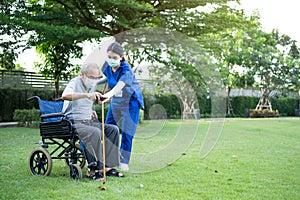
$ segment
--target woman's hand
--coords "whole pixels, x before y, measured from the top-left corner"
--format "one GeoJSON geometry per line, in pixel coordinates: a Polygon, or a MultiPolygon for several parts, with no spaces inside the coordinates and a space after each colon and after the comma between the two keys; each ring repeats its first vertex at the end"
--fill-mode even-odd
{"type": "Polygon", "coordinates": [[[102,95],[101,93],[100,97],[101,96],[99,100],[98,101],[99,105],[101,103],[105,103],[109,101],[111,97],[112,96],[108,95],[108,93],[104,94],[102,95]]]}

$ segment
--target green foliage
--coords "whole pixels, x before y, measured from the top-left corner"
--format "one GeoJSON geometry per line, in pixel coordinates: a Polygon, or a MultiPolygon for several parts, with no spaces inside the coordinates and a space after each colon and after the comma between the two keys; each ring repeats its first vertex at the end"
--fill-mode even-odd
{"type": "Polygon", "coordinates": [[[232,97],[232,107],[234,115],[234,116],[239,117],[244,117],[245,115],[246,110],[249,109],[255,108],[259,99],[258,97],[252,97],[242,96],[238,96],[236,97],[232,97]]]}
{"type": "Polygon", "coordinates": [[[76,71],[79,71],[78,66],[75,67],[74,65],[70,64],[70,59],[80,57],[82,56],[82,48],[74,44],[67,44],[59,42],[59,43],[54,42],[45,42],[37,46],[37,51],[45,55],[45,59],[43,63],[37,64],[36,63],[36,67],[39,68],[40,72],[47,77],[52,76],[54,80],[56,91],[55,97],[58,98],[59,96],[59,80],[63,79],[65,80],[69,80],[71,75],[76,71]]]}
{"type": "Polygon", "coordinates": [[[229,86],[241,88],[241,87],[258,85],[261,88],[270,89],[274,88],[278,89],[287,88],[294,90],[299,90],[300,63],[299,56],[299,48],[295,45],[295,41],[285,35],[279,35],[278,31],[274,30],[270,33],[267,33],[259,29],[259,26],[248,29],[238,29],[233,32],[231,30],[226,33],[224,33],[220,36],[221,40],[219,45],[224,46],[224,50],[215,53],[219,60],[220,71],[225,81],[229,86]],[[254,77],[256,77],[256,81],[254,81],[254,77]]]}
{"type": "MultiPolygon", "coordinates": [[[[41,51],[47,57],[41,66],[41,72],[47,75],[52,72],[58,89],[58,81],[70,68],[69,60],[72,55],[76,57],[81,57],[74,48],[78,47],[77,44],[83,41],[94,38],[98,39],[107,36],[115,36],[117,40],[121,43],[125,42],[130,43],[130,41],[126,41],[126,31],[138,28],[153,27],[160,27],[165,28],[165,35],[168,35],[169,31],[172,30],[182,33],[187,36],[199,39],[200,46],[206,46],[206,34],[219,32],[240,25],[244,25],[248,22],[243,16],[242,12],[232,9],[226,4],[229,0],[213,1],[209,0],[203,1],[183,1],[179,4],[174,2],[166,1],[100,1],[95,2],[82,0],[76,1],[55,1],[51,0],[41,1],[32,1],[18,0],[13,3],[12,7],[19,7],[16,11],[12,9],[9,13],[4,15],[9,23],[19,27],[26,33],[31,32],[31,36],[28,45],[33,46],[38,46],[41,51]],[[206,6],[211,3],[214,5],[211,12],[201,11],[201,7],[206,6]]],[[[181,69],[185,68],[183,76],[187,77],[195,72],[194,68],[188,63],[183,63],[181,69]]],[[[143,42],[144,38],[135,36],[135,43],[143,42]]],[[[202,82],[194,80],[195,89],[202,82]]],[[[159,53],[159,49],[151,49],[150,53],[156,52],[159,53]]],[[[143,45],[139,45],[139,48],[148,49],[148,46],[143,45]]],[[[145,52],[138,57],[146,57],[147,53],[145,52]]],[[[5,1],[5,4],[8,8],[10,1],[5,1]]],[[[200,77],[195,74],[192,78],[200,77]]],[[[162,59],[156,59],[157,62],[162,59]]]]}
{"type": "Polygon", "coordinates": [[[23,126],[39,128],[38,127],[40,119],[40,113],[38,109],[32,108],[34,109],[27,110],[29,109],[17,109],[14,111],[14,115],[13,119],[18,122],[20,126],[23,126]]]}
{"type": "Polygon", "coordinates": [[[143,94],[144,98],[145,107],[144,114],[144,119],[146,119],[146,120],[150,118],[150,112],[152,108],[155,108],[153,106],[157,105],[161,105],[162,109],[163,108],[167,115],[167,118],[177,119],[181,117],[181,106],[179,101],[176,95],[155,95],[147,93],[145,93],[143,94]]]}
{"type": "Polygon", "coordinates": [[[14,63],[16,61],[17,55],[14,49],[10,47],[10,45],[9,43],[5,43],[9,46],[6,46],[4,42],[3,44],[1,40],[1,44],[0,61],[0,69],[6,69],[10,70],[15,68],[16,67],[14,63]]]}
{"type": "MultiPolygon", "coordinates": [[[[15,19],[11,17],[15,11],[21,11],[23,5],[25,4],[18,0],[2,0],[0,4],[0,11],[1,9],[0,18],[1,18],[0,23],[0,60],[0,68],[5,69],[11,70],[16,68],[15,62],[17,59],[19,53],[26,49],[26,39],[22,38],[22,36],[25,32],[23,30],[21,26],[13,22],[15,19]]],[[[18,21],[20,20],[15,20],[18,21]]]]}
{"type": "MultiPolygon", "coordinates": [[[[34,108],[39,109],[37,100],[27,101],[27,98],[34,96],[38,96],[42,99],[51,101],[55,99],[55,93],[53,90],[33,89],[19,89],[8,88],[4,89],[0,89],[0,96],[3,96],[0,100],[0,121],[13,121],[13,114],[16,109],[30,109],[34,108]],[[14,101],[9,100],[14,98],[14,101]]],[[[145,120],[150,119],[150,112],[154,107],[152,106],[160,105],[164,110],[167,119],[178,119],[182,118],[182,106],[179,98],[175,95],[166,95],[151,94],[143,91],[143,93],[145,104],[145,109],[143,112],[143,116],[145,120]]],[[[295,111],[298,107],[298,97],[280,97],[280,98],[271,98],[272,105],[274,110],[279,110],[281,116],[295,116],[295,111]]],[[[233,115],[228,117],[245,117],[246,110],[255,108],[259,98],[257,97],[238,96],[236,97],[232,97],[232,101],[233,115]]],[[[197,99],[198,101],[198,106],[200,110],[201,118],[220,117],[223,116],[211,116],[211,99],[204,95],[198,95],[197,99]]],[[[98,115],[99,119],[101,119],[101,105],[95,104],[94,107],[98,115]]],[[[105,104],[105,115],[107,112],[109,104],[105,104]]],[[[226,101],[225,97],[224,99],[219,99],[222,101],[226,101]]],[[[219,113],[216,110],[215,113],[219,113]]]]}
{"type": "MultiPolygon", "coordinates": [[[[295,116],[295,111],[298,107],[298,98],[294,97],[281,97],[277,98],[271,98],[271,102],[273,110],[278,110],[278,113],[273,113],[276,117],[279,112],[280,116],[295,116]]],[[[232,97],[233,116],[231,117],[242,117],[246,116],[248,111],[255,108],[259,99],[258,97],[236,96],[238,97],[232,97]]],[[[256,115],[264,116],[264,112],[260,113],[260,112],[256,115]]]]}
{"type": "Polygon", "coordinates": [[[46,100],[54,100],[55,98],[55,91],[53,90],[37,89],[27,89],[7,88],[1,88],[0,91],[0,96],[3,98],[0,98],[0,121],[6,122],[7,121],[12,121],[13,119],[13,114],[16,109],[30,109],[34,108],[39,109],[37,100],[35,100],[27,101],[27,99],[33,96],[39,96],[41,99],[46,100]]]}
{"type": "Polygon", "coordinates": [[[202,117],[206,118],[205,114],[210,114],[211,110],[211,99],[207,97],[209,96],[201,95],[203,96],[198,95],[198,105],[200,110],[201,116],[202,117]]]}
{"type": "MultiPolygon", "coordinates": [[[[98,116],[99,121],[102,121],[102,105],[100,105],[96,103],[95,103],[93,107],[93,108],[96,112],[98,116]]],[[[104,117],[105,117],[108,110],[109,105],[107,104],[105,104],[104,107],[104,117]]]]}
{"type": "Polygon", "coordinates": [[[279,110],[280,114],[280,116],[295,116],[295,109],[297,109],[299,104],[297,103],[299,102],[298,98],[292,97],[280,97],[278,98],[272,98],[271,100],[273,109],[279,110]]]}
{"type": "MultiPolygon", "coordinates": [[[[48,0],[45,4],[54,5],[64,8],[66,13],[75,19],[76,23],[82,26],[97,30],[101,33],[107,36],[112,36],[125,31],[143,27],[163,27],[172,30],[176,30],[191,36],[198,36],[204,33],[219,31],[242,22],[236,16],[241,13],[229,8],[226,4],[227,0],[217,1],[213,1],[207,0],[203,1],[198,0],[190,1],[185,0],[180,3],[169,1],[159,1],[159,2],[147,0],[148,1],[111,1],[107,0],[94,2],[82,0],[76,1],[68,1],[66,0],[55,2],[48,0]],[[210,14],[204,12],[200,12],[196,8],[204,6],[209,3],[213,3],[216,5],[214,11],[210,14]],[[230,22],[227,22],[224,17],[230,18],[230,22]],[[199,21],[206,26],[204,27],[199,25],[199,21]]],[[[118,41],[122,43],[124,38],[117,38],[118,41]]]]}
{"type": "MultiPolygon", "coordinates": [[[[11,27],[13,23],[13,28],[18,27],[24,35],[30,33],[30,38],[26,41],[28,46],[36,46],[38,52],[44,55],[44,59],[41,63],[36,65],[40,72],[47,77],[50,76],[54,78],[54,80],[56,91],[56,97],[59,98],[59,81],[62,79],[66,80],[72,72],[78,70],[78,66],[74,66],[70,63],[71,59],[82,57],[82,47],[78,45],[80,43],[91,38],[99,37],[99,32],[85,27],[78,26],[76,19],[67,13],[64,12],[64,7],[56,2],[50,1],[31,1],[19,0],[14,2],[9,8],[8,5],[12,2],[6,1],[3,2],[5,12],[2,16],[6,19],[3,23],[5,27],[11,27]]],[[[3,55],[10,55],[12,58],[6,60],[14,60],[14,50],[9,54],[7,50],[3,55]]],[[[12,32],[6,31],[5,33],[10,36],[15,34],[12,32]]],[[[7,63],[6,68],[10,66],[7,63]]],[[[16,40],[17,43],[22,41],[16,40]]]]}
{"type": "MultiPolygon", "coordinates": [[[[167,118],[173,119],[180,118],[181,114],[181,109],[180,102],[177,96],[175,95],[156,95],[156,97],[157,101],[154,103],[161,105],[165,110],[167,114],[167,118]]],[[[150,108],[149,106],[148,109],[150,108]]]]}

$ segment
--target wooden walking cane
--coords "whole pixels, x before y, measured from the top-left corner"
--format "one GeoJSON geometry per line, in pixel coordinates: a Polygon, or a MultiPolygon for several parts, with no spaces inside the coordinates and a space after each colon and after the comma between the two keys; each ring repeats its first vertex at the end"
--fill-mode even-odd
{"type": "Polygon", "coordinates": [[[104,124],[104,104],[105,103],[101,102],[102,106],[102,138],[103,144],[102,143],[103,152],[103,156],[102,154],[103,159],[103,163],[102,161],[103,167],[103,184],[107,183],[106,182],[106,165],[105,167],[106,163],[105,148],[105,139],[104,124]]]}

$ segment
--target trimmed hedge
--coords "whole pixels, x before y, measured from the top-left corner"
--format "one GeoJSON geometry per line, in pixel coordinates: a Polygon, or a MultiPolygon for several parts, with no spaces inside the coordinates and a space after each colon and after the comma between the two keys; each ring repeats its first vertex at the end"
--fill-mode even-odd
{"type": "Polygon", "coordinates": [[[298,108],[299,104],[299,100],[297,98],[287,97],[281,97],[277,98],[271,100],[273,110],[278,110],[280,114],[280,116],[295,116],[295,109],[300,109],[298,108]]]}
{"type": "Polygon", "coordinates": [[[0,106],[1,104],[0,111],[0,122],[14,121],[13,120],[13,114],[16,109],[30,109],[34,108],[38,109],[38,102],[33,100],[31,101],[27,101],[27,99],[33,96],[38,96],[42,99],[47,100],[53,100],[55,96],[55,92],[54,90],[34,89],[27,89],[7,88],[1,88],[0,91],[0,106]]]}
{"type": "MultiPolygon", "coordinates": [[[[144,119],[150,119],[150,112],[153,107],[154,109],[154,106],[161,105],[160,107],[164,108],[165,111],[167,116],[166,117],[166,118],[171,119],[177,119],[181,117],[181,104],[179,100],[176,95],[165,94],[165,95],[152,94],[145,92],[143,93],[145,107],[144,114],[144,119]]],[[[159,117],[160,116],[157,116],[157,120],[159,117]]]]}
{"type": "Polygon", "coordinates": [[[235,97],[233,97],[232,100],[233,116],[236,117],[244,117],[247,109],[254,109],[256,106],[259,100],[259,98],[257,97],[239,96],[235,97]]]}

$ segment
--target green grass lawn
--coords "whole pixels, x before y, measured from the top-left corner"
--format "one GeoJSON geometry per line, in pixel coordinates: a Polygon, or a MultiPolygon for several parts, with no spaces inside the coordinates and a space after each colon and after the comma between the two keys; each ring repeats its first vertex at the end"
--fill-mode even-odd
{"type": "MultiPolygon", "coordinates": [[[[38,129],[22,128],[4,128],[0,129],[1,154],[0,159],[1,194],[0,199],[120,199],[256,199],[300,199],[300,118],[275,118],[273,119],[226,119],[221,136],[214,148],[204,159],[200,159],[200,150],[206,134],[210,127],[211,122],[206,120],[192,121],[145,121],[138,129],[134,143],[134,153],[131,164],[131,172],[127,172],[125,178],[116,178],[108,177],[106,185],[107,190],[103,191],[98,188],[102,183],[90,180],[84,177],[81,181],[76,181],[69,178],[69,169],[63,160],[53,160],[53,166],[51,174],[46,177],[32,176],[29,171],[28,160],[31,151],[38,146],[35,142],[41,140],[38,129]],[[142,189],[139,184],[145,185],[142,189]]],[[[86,168],[82,171],[85,175],[86,168]]]]}

